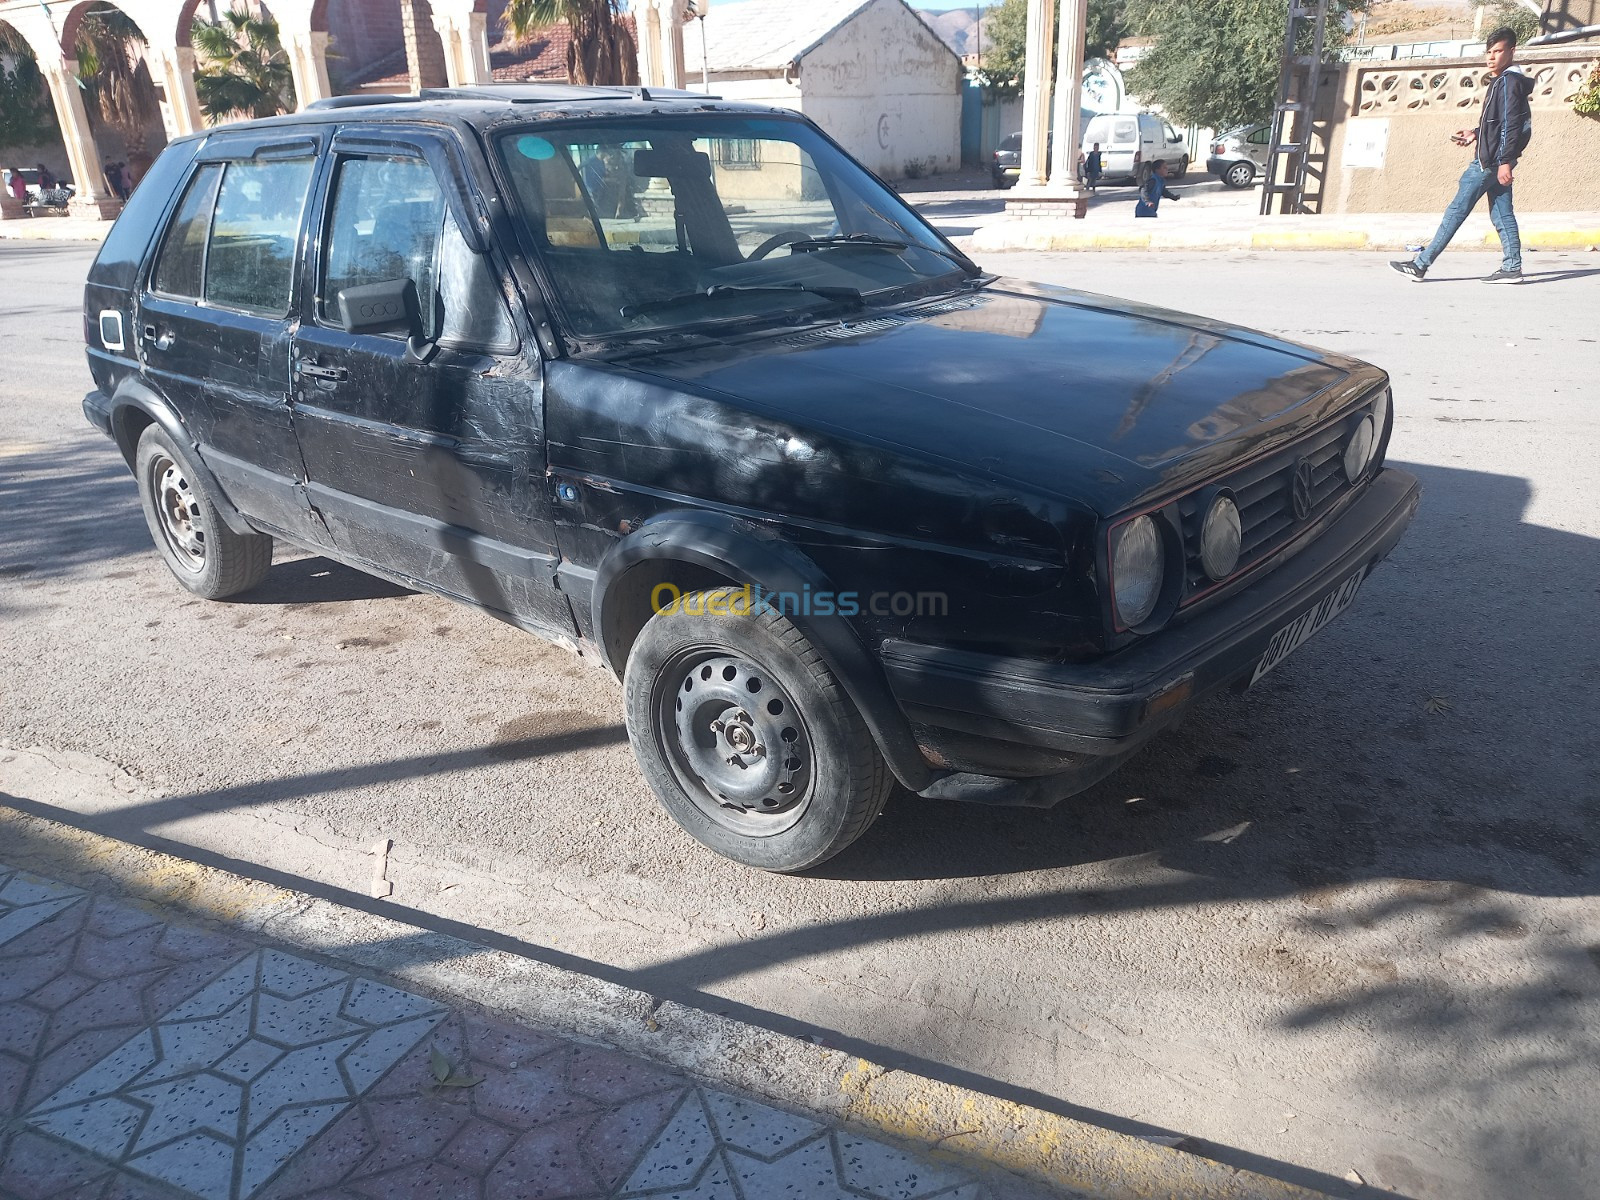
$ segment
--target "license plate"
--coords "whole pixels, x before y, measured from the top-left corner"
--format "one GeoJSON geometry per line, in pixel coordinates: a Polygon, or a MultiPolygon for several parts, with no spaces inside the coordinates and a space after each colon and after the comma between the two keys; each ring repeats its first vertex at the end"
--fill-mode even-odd
{"type": "Polygon", "coordinates": [[[1252,685],[1269,672],[1338,616],[1353,602],[1368,569],[1363,567],[1322,598],[1316,605],[1276,633],[1259,662],[1250,681],[1252,685]]]}

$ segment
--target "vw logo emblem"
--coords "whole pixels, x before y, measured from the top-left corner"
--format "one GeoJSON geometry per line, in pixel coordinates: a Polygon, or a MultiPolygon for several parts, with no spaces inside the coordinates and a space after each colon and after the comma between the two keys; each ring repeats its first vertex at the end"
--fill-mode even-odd
{"type": "Polygon", "coordinates": [[[1291,482],[1290,491],[1293,514],[1296,520],[1303,522],[1310,516],[1313,505],[1314,488],[1313,469],[1309,461],[1302,458],[1294,466],[1291,482]]]}

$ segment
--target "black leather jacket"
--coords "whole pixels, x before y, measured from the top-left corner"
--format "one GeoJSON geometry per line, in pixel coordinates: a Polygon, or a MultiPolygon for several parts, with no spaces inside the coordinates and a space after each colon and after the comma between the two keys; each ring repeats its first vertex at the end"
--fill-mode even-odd
{"type": "Polygon", "coordinates": [[[1514,70],[1506,70],[1492,83],[1481,112],[1476,147],[1478,161],[1487,170],[1503,165],[1515,166],[1531,138],[1531,112],[1529,100],[1534,84],[1532,79],[1514,70]]]}

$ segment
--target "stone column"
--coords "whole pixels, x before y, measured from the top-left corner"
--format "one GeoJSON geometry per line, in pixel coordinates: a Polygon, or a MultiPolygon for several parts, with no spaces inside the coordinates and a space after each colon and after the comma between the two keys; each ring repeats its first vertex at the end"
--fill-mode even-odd
{"type": "Polygon", "coordinates": [[[312,30],[288,34],[283,37],[283,44],[288,56],[294,85],[297,107],[302,110],[315,101],[333,96],[328,76],[326,56],[329,37],[327,32],[312,30]]]}
{"type": "Polygon", "coordinates": [[[1064,198],[1075,199],[1084,192],[1077,173],[1077,160],[1081,139],[1081,97],[1087,10],[1087,0],[1060,0],[1059,38],[1054,96],[1054,135],[1049,178],[1050,189],[1064,198]]]}
{"type": "Polygon", "coordinates": [[[110,219],[120,211],[120,203],[109,190],[101,168],[101,156],[93,137],[77,79],[77,62],[63,58],[56,64],[39,63],[49,87],[71,167],[76,191],[69,207],[70,215],[98,219],[110,219]]]}
{"type": "Polygon", "coordinates": [[[1046,148],[1051,108],[1051,77],[1055,0],[1029,0],[1026,28],[1026,53],[1023,98],[1023,133],[1019,188],[1041,188],[1047,178],[1046,148]]]}
{"type": "Polygon", "coordinates": [[[661,87],[661,15],[653,2],[635,8],[639,80],[644,87],[661,87]]]}
{"type": "Polygon", "coordinates": [[[165,97],[162,109],[168,140],[200,131],[204,124],[195,84],[196,56],[191,47],[152,47],[148,50],[147,61],[153,80],[160,86],[165,97]]]}
{"type": "Polygon", "coordinates": [[[401,16],[411,90],[416,93],[426,88],[444,87],[448,79],[442,43],[431,21],[431,13],[426,0],[403,0],[401,16]]]}
{"type": "Polygon", "coordinates": [[[660,40],[661,80],[660,86],[670,89],[685,89],[686,73],[681,0],[654,0],[659,14],[661,36],[660,40]]]}
{"type": "Polygon", "coordinates": [[[475,12],[455,13],[451,12],[441,13],[436,5],[433,20],[443,45],[446,74],[450,87],[468,86],[492,82],[488,59],[486,14],[475,12]]]}

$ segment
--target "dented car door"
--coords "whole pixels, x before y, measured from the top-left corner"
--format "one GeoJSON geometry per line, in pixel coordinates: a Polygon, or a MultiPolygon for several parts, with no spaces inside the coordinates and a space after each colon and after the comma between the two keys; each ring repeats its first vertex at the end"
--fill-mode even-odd
{"type": "Polygon", "coordinates": [[[334,142],[318,196],[319,230],[308,246],[307,289],[291,353],[293,425],[305,460],[310,496],[344,554],[475,603],[560,641],[575,638],[571,612],[554,582],[555,543],[544,479],[543,392],[538,352],[513,317],[495,257],[475,251],[461,232],[474,218],[462,205],[461,155],[438,131],[388,128],[381,131],[342,130],[334,142]],[[349,289],[389,288],[406,281],[413,305],[406,321],[384,331],[352,329],[355,319],[344,307],[349,289]]]}

